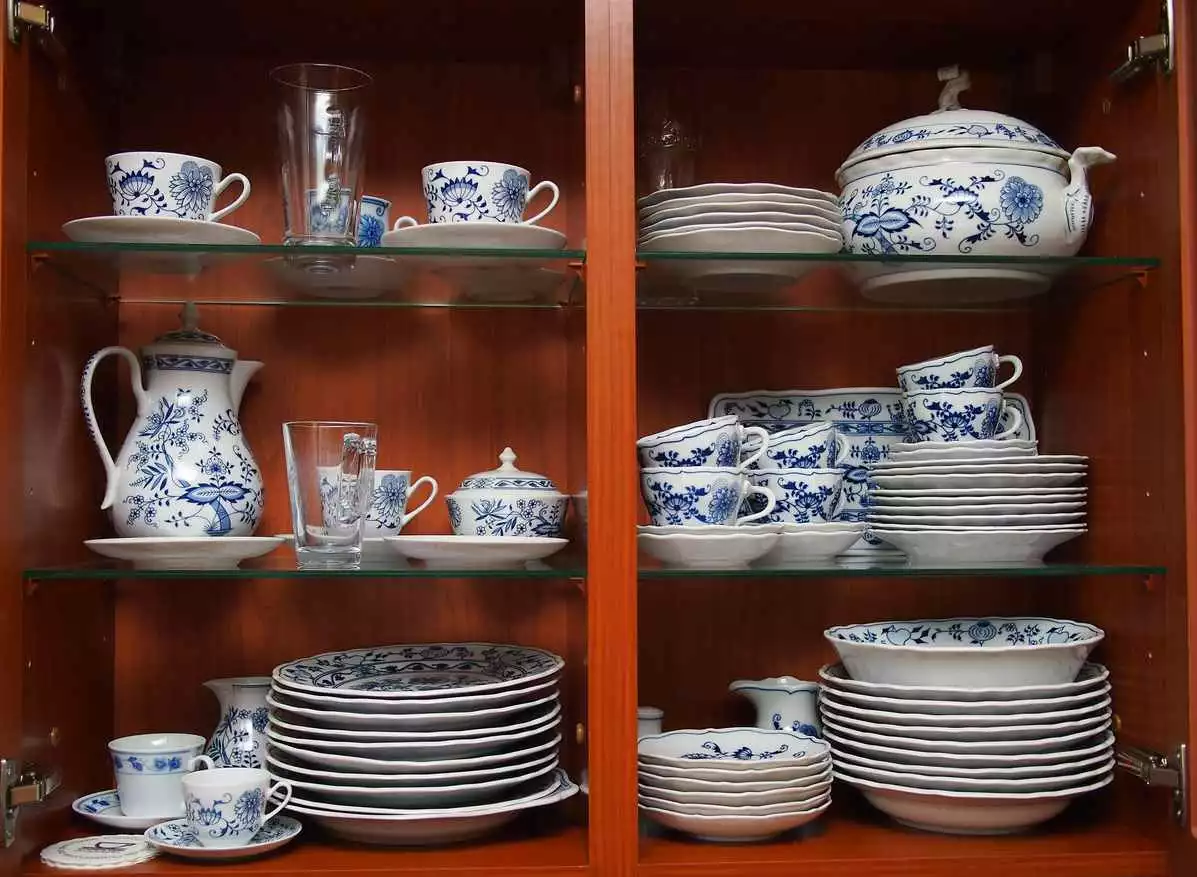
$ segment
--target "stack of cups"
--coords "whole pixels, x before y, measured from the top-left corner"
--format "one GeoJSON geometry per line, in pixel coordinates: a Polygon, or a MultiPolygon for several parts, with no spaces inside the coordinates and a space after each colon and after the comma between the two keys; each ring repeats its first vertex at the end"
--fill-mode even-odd
{"type": "MultiPolygon", "coordinates": [[[[835,426],[831,423],[814,423],[786,429],[771,435],[767,443],[750,440],[745,442],[743,464],[749,472],[750,483],[769,492],[775,501],[772,510],[761,519],[761,523],[796,525],[834,522],[841,508],[844,471],[840,467],[840,454],[835,426]]],[[[753,499],[750,503],[754,512],[764,507],[753,499]]]]}
{"type": "Polygon", "coordinates": [[[903,396],[903,411],[908,443],[1005,440],[1016,434],[1022,425],[1021,413],[1003,399],[1003,390],[1021,377],[1023,366],[1018,356],[997,356],[992,344],[898,368],[897,373],[903,396]],[[1001,363],[1009,363],[1014,371],[1009,378],[998,384],[997,373],[1001,363]]]}

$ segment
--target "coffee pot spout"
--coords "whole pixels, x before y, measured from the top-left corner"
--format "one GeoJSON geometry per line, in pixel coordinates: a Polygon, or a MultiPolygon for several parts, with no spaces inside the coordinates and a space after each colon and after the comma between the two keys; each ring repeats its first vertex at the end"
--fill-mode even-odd
{"type": "Polygon", "coordinates": [[[1073,253],[1080,249],[1088,233],[1092,218],[1092,202],[1087,175],[1088,169],[1095,166],[1111,163],[1117,159],[1115,155],[1099,147],[1080,147],[1074,151],[1068,162],[1070,182],[1063,192],[1066,229],[1066,239],[1073,253]]]}
{"type": "Polygon", "coordinates": [[[250,380],[264,365],[262,361],[248,360],[238,360],[233,367],[230,379],[230,400],[235,414],[239,414],[240,407],[244,391],[250,380]]]}

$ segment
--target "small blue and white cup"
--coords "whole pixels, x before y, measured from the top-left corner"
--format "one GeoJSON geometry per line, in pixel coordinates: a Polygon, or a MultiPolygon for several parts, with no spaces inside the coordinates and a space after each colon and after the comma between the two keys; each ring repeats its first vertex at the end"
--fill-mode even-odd
{"type": "Polygon", "coordinates": [[[946,389],[904,394],[903,414],[909,442],[941,441],[952,442],[964,442],[976,440],[1001,440],[1010,438],[1021,428],[1023,421],[1021,411],[1004,399],[1001,389],[972,388],[968,389],[946,389]],[[1007,417],[1011,425],[1004,431],[998,432],[999,424],[1007,417]]]}
{"type": "Polygon", "coordinates": [[[437,495],[439,488],[438,482],[432,476],[423,476],[411,482],[412,473],[408,470],[392,470],[376,469],[373,494],[364,525],[364,537],[371,538],[399,535],[403,527],[431,504],[437,495]],[[411,496],[425,484],[429,489],[427,497],[412,511],[406,511],[411,496]]]}
{"type": "Polygon", "coordinates": [[[105,159],[107,180],[113,204],[113,215],[120,216],[162,217],[201,221],[218,221],[244,204],[252,191],[248,178],[239,173],[223,175],[221,166],[212,161],[194,156],[156,151],[139,151],[114,154],[105,159]],[[217,199],[232,182],[241,183],[242,190],[232,203],[217,211],[213,209],[217,199]]]}
{"type": "Polygon", "coordinates": [[[213,761],[202,753],[207,741],[199,735],[179,733],[152,733],[120,737],[109,742],[108,747],[112,762],[122,812],[127,816],[169,819],[185,815],[182,783],[185,776],[200,766],[213,768],[213,761]]]}
{"type": "Polygon", "coordinates": [[[348,188],[343,188],[333,197],[324,197],[320,189],[310,189],[306,190],[308,223],[308,235],[326,238],[323,242],[329,244],[353,244],[356,225],[353,220],[353,191],[348,188]]]}
{"type": "Polygon", "coordinates": [[[772,433],[762,455],[758,443],[746,441],[742,451],[745,456],[744,467],[754,470],[762,468],[779,469],[834,467],[838,465],[840,456],[838,434],[834,424],[829,422],[822,422],[795,427],[772,433]]]}
{"type": "MultiPolygon", "coordinates": [[[[543,181],[531,187],[530,172],[518,166],[494,161],[445,161],[426,166],[422,169],[421,178],[429,223],[489,222],[533,225],[549,214],[559,202],[559,187],[552,181],[543,181]],[[551,192],[551,200],[547,207],[529,219],[523,217],[527,204],[543,191],[551,192]]],[[[413,217],[404,216],[395,221],[395,230],[420,224],[413,217]]]]}
{"type": "Polygon", "coordinates": [[[391,204],[389,200],[376,196],[365,195],[361,199],[359,205],[356,239],[356,245],[363,248],[381,246],[382,235],[389,229],[389,216],[391,204]]]}
{"type": "Polygon", "coordinates": [[[184,778],[183,787],[187,824],[201,845],[210,848],[234,848],[248,845],[265,824],[286,806],[292,795],[292,784],[284,779],[271,782],[271,776],[266,770],[258,768],[217,768],[191,774],[184,778]]]}
{"type": "Polygon", "coordinates": [[[757,461],[771,445],[771,437],[767,430],[757,426],[744,427],[736,415],[727,415],[678,426],[637,440],[637,450],[641,467],[650,468],[658,467],[667,468],[690,467],[696,466],[729,467],[746,466],[757,461]],[[755,450],[742,461],[743,447],[746,441],[753,441],[755,450]]]}
{"type": "Polygon", "coordinates": [[[710,525],[735,526],[766,518],[773,510],[776,500],[767,490],[750,484],[747,474],[739,467],[692,467],[670,468],[655,467],[641,469],[642,496],[654,526],[705,526],[710,525]],[[764,502],[764,509],[743,516],[739,514],[742,503],[748,495],[760,495],[764,502]]]}
{"type": "Polygon", "coordinates": [[[774,500],[772,508],[759,519],[760,523],[788,523],[799,524],[835,521],[842,503],[843,470],[828,468],[796,468],[792,469],[759,469],[750,474],[752,484],[759,489],[765,489],[774,500]]]}
{"type": "Polygon", "coordinates": [[[910,393],[939,389],[988,388],[1004,389],[1016,381],[1023,373],[1023,364],[1019,357],[1012,355],[997,355],[992,344],[900,367],[896,371],[902,392],[910,393]],[[1009,363],[1013,370],[1011,376],[999,384],[997,380],[997,373],[1002,363],[1009,363]]]}

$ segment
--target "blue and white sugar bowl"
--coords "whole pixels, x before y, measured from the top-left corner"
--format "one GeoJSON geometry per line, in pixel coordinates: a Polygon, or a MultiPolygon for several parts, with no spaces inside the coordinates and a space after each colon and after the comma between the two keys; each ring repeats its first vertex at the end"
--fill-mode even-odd
{"type": "Polygon", "coordinates": [[[500,466],[496,469],[474,474],[466,478],[455,492],[446,497],[450,520],[454,534],[461,536],[560,537],[566,515],[569,497],[559,492],[547,476],[521,470],[515,467],[517,456],[509,446],[500,455],[500,466]]]}

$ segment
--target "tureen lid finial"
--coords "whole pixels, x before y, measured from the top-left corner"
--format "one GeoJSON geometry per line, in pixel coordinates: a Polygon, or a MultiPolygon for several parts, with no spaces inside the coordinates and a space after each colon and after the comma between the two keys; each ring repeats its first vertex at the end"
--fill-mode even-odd
{"type": "Polygon", "coordinates": [[[967,71],[960,69],[958,65],[952,65],[937,69],[937,78],[945,84],[940,93],[938,105],[939,112],[961,109],[959,101],[959,94],[971,87],[971,80],[967,71]]]}
{"type": "Polygon", "coordinates": [[[186,344],[191,345],[200,344],[224,347],[223,343],[220,338],[204,331],[198,327],[198,307],[194,301],[186,301],[180,314],[181,327],[159,336],[155,339],[154,344],[186,344]]]}
{"type": "Polygon", "coordinates": [[[500,471],[513,471],[516,469],[515,464],[517,457],[510,446],[504,448],[499,457],[501,464],[500,471]]]}

